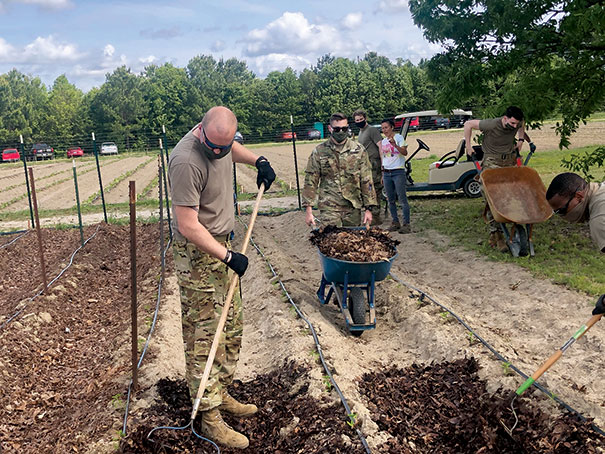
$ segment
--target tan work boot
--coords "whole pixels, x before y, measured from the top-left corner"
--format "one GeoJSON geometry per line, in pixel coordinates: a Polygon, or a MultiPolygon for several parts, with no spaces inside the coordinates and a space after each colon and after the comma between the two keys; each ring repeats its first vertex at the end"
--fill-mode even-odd
{"type": "Polygon", "coordinates": [[[409,224],[402,224],[399,230],[399,233],[406,234],[412,233],[411,232],[411,228],[409,224]]]}
{"type": "Polygon", "coordinates": [[[249,441],[247,437],[240,433],[234,430],[227,424],[223,421],[220,411],[216,408],[208,411],[202,412],[201,427],[201,434],[217,443],[226,447],[242,449],[249,447],[249,441]]]}
{"type": "Polygon", "coordinates": [[[501,252],[508,252],[509,250],[507,243],[502,232],[498,231],[497,233],[496,231],[496,248],[501,252]]]}
{"type": "Polygon", "coordinates": [[[218,407],[220,411],[227,412],[235,416],[241,417],[245,417],[250,416],[256,413],[259,409],[253,404],[243,404],[239,402],[234,398],[227,393],[226,389],[221,391],[222,404],[218,407]]]}
{"type": "Polygon", "coordinates": [[[398,231],[401,227],[400,223],[398,222],[392,221],[390,226],[388,227],[388,231],[398,231]]]}

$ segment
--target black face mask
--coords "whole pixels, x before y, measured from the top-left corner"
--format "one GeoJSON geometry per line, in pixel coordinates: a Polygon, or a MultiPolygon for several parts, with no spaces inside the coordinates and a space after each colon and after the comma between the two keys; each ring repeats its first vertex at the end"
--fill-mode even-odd
{"type": "Polygon", "coordinates": [[[355,125],[359,127],[361,129],[363,129],[366,125],[367,124],[366,120],[362,120],[364,121],[356,122],[355,121],[355,125]]]}
{"type": "Polygon", "coordinates": [[[201,145],[202,149],[207,157],[211,160],[220,159],[226,156],[230,153],[231,149],[231,147],[221,150],[218,154],[214,152],[214,150],[210,148],[202,142],[201,141],[201,145]]]}

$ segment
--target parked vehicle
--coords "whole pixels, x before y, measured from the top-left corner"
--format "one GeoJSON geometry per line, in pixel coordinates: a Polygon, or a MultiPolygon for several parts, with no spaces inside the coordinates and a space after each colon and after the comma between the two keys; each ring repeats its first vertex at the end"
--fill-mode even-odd
{"type": "Polygon", "coordinates": [[[54,159],[54,149],[45,143],[37,143],[32,146],[31,151],[27,157],[28,160],[53,159],[54,159]]]}
{"type": "Polygon", "coordinates": [[[441,114],[436,110],[422,111],[400,114],[394,118],[396,129],[400,130],[402,135],[406,136],[409,131],[416,131],[428,129],[433,129],[455,127],[462,127],[465,121],[472,118],[472,111],[467,111],[459,109],[452,109],[450,118],[441,114]],[[406,122],[408,125],[406,128],[406,122]]]}
{"type": "Polygon", "coordinates": [[[236,131],[234,138],[234,142],[235,141],[243,145],[244,141],[243,136],[240,131],[236,131]]]}
{"type": "Polygon", "coordinates": [[[280,133],[277,138],[278,141],[292,141],[293,137],[294,136],[294,139],[298,139],[296,132],[295,131],[293,136],[293,134],[292,131],[284,131],[280,133]]]}
{"type": "Polygon", "coordinates": [[[67,158],[82,157],[84,153],[81,147],[71,147],[67,149],[67,158]]]}
{"type": "Polygon", "coordinates": [[[12,162],[20,160],[20,155],[19,151],[15,148],[7,148],[2,151],[2,162],[12,162]]]}
{"type": "Polygon", "coordinates": [[[441,116],[431,116],[429,122],[431,129],[438,129],[440,128],[449,129],[450,125],[450,121],[448,118],[441,116]]]}
{"type": "Polygon", "coordinates": [[[113,142],[103,142],[101,146],[101,150],[100,153],[103,154],[118,154],[118,150],[117,145],[113,142]]]}
{"type": "Polygon", "coordinates": [[[310,140],[316,140],[321,139],[321,132],[318,130],[314,128],[307,131],[307,139],[310,140]]]}

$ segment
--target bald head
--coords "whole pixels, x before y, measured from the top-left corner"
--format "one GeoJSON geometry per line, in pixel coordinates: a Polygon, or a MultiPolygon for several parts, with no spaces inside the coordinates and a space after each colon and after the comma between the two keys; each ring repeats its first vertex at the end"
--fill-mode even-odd
{"type": "Polygon", "coordinates": [[[208,140],[218,145],[227,145],[233,142],[234,137],[237,130],[237,120],[235,114],[228,108],[221,106],[215,106],[209,110],[204,116],[202,120],[202,127],[208,140]]]}

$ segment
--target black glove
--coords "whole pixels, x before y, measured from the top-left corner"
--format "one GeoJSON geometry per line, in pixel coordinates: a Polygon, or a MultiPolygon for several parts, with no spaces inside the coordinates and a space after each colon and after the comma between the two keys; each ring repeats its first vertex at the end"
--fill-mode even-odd
{"type": "Polygon", "coordinates": [[[263,182],[265,186],[265,193],[269,189],[276,177],[276,175],[269,162],[264,156],[260,156],[256,161],[255,165],[258,170],[257,179],[257,185],[259,189],[263,182]]]}
{"type": "Polygon", "coordinates": [[[534,143],[532,142],[529,143],[530,150],[532,153],[536,151],[536,147],[534,143]]]}
{"type": "Polygon", "coordinates": [[[228,250],[225,258],[224,263],[241,277],[243,276],[248,266],[248,258],[243,254],[234,251],[228,250]]]}
{"type": "Polygon", "coordinates": [[[592,315],[605,314],[605,294],[604,294],[600,296],[600,297],[597,301],[595,307],[592,312],[592,315]]]}

